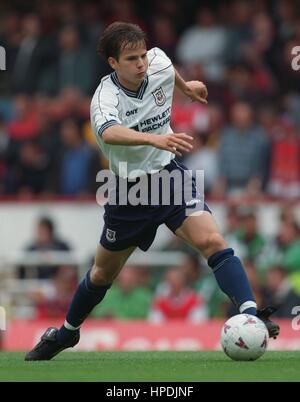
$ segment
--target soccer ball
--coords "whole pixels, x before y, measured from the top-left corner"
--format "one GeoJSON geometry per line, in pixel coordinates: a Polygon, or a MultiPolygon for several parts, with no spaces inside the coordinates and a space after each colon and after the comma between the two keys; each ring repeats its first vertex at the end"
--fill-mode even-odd
{"type": "Polygon", "coordinates": [[[267,329],[264,323],[260,319],[255,316],[247,314],[239,314],[232,317],[224,323],[221,333],[221,344],[225,354],[234,360],[243,361],[252,361],[257,359],[265,353],[268,343],[269,337],[267,329]]]}

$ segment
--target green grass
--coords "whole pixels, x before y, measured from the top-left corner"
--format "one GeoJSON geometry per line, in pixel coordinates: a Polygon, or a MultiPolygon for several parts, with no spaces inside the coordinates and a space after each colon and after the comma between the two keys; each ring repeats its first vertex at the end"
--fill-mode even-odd
{"type": "Polygon", "coordinates": [[[254,362],[234,362],[230,360],[221,352],[64,352],[51,361],[47,362],[24,362],[24,353],[16,353],[0,352],[0,381],[142,381],[234,381],[300,381],[300,352],[273,352],[269,351],[261,359],[254,362]]]}

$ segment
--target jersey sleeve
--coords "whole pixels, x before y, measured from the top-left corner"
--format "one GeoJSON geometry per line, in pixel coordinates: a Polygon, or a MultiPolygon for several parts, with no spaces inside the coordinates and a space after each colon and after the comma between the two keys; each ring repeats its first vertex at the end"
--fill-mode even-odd
{"type": "Polygon", "coordinates": [[[119,101],[118,95],[112,91],[106,88],[100,87],[99,91],[95,96],[91,105],[91,118],[93,125],[94,130],[96,135],[102,136],[103,132],[108,128],[114,125],[118,124],[122,124],[119,116],[119,112],[117,108],[119,101]]]}
{"type": "Polygon", "coordinates": [[[148,57],[149,67],[154,73],[164,69],[171,68],[173,65],[171,60],[166,54],[164,51],[157,47],[155,47],[148,51],[148,57]]]}

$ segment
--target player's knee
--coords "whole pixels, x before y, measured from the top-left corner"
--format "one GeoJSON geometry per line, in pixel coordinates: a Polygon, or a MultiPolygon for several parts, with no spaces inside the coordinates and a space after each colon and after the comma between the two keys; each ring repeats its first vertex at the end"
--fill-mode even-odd
{"type": "Polygon", "coordinates": [[[94,264],[94,266],[92,268],[90,275],[91,282],[97,286],[105,286],[110,284],[113,282],[114,278],[111,272],[108,272],[104,269],[94,264]]]}
{"type": "Polygon", "coordinates": [[[205,236],[200,238],[196,246],[201,252],[205,257],[211,256],[213,254],[218,251],[220,251],[226,248],[226,243],[221,234],[217,232],[213,232],[213,233],[208,234],[205,236]]]}
{"type": "Polygon", "coordinates": [[[213,248],[214,248],[216,252],[224,249],[228,246],[227,245],[223,237],[220,233],[213,233],[211,237],[211,244],[213,248]]]}

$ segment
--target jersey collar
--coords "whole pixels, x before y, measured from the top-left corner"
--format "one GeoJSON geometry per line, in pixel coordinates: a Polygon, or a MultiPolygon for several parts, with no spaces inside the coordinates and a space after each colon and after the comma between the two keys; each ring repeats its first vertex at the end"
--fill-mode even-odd
{"type": "Polygon", "coordinates": [[[147,73],[146,75],[138,90],[136,91],[132,91],[126,88],[120,83],[118,78],[116,72],[114,72],[110,74],[112,82],[118,87],[122,89],[127,96],[139,99],[141,100],[142,99],[148,85],[148,77],[147,73]]]}

